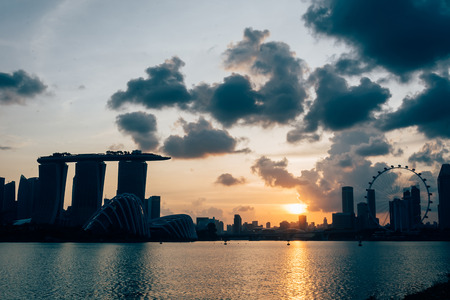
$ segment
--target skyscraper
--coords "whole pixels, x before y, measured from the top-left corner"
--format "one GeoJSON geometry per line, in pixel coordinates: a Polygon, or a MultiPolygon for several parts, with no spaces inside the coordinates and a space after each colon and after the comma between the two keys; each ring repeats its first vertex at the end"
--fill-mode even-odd
{"type": "Polygon", "coordinates": [[[342,212],[345,213],[349,213],[354,214],[354,210],[353,191],[353,187],[349,186],[346,186],[342,187],[342,212]]]}
{"type": "Polygon", "coordinates": [[[17,204],[15,200],[15,182],[13,181],[4,185],[4,189],[3,208],[2,210],[3,222],[7,224],[11,223],[15,220],[17,219],[17,204]]]}
{"type": "Polygon", "coordinates": [[[242,224],[242,219],[240,215],[239,214],[235,214],[234,217],[233,229],[233,233],[238,234],[241,232],[242,224]]]}
{"type": "Polygon", "coordinates": [[[3,208],[4,196],[4,192],[5,178],[1,177],[0,178],[0,224],[4,223],[3,222],[3,208]]]}
{"type": "Polygon", "coordinates": [[[439,228],[443,230],[450,230],[450,164],[443,164],[440,171],[438,178],[438,183],[439,201],[438,210],[439,228]]]}
{"type": "Polygon", "coordinates": [[[409,212],[409,202],[396,198],[392,201],[389,201],[389,207],[390,225],[392,230],[401,232],[406,231],[410,229],[409,212]]]}
{"type": "Polygon", "coordinates": [[[307,222],[307,216],[305,215],[299,215],[299,228],[303,230],[306,230],[308,225],[307,222]]]}
{"type": "Polygon", "coordinates": [[[376,213],[375,190],[373,189],[367,189],[367,201],[369,213],[371,218],[375,219],[376,217],[376,213]]]}
{"type": "Polygon", "coordinates": [[[44,163],[39,165],[39,193],[38,200],[33,213],[32,216],[33,221],[39,224],[54,224],[58,222],[63,209],[65,189],[67,176],[67,171],[68,167],[66,163],[56,162],[54,163],[44,163]]]}
{"type": "Polygon", "coordinates": [[[420,189],[415,186],[411,186],[411,189],[405,190],[403,193],[403,200],[408,202],[407,204],[408,210],[408,214],[409,228],[417,228],[417,227],[421,222],[421,218],[420,195],[420,189]]]}
{"type": "Polygon", "coordinates": [[[39,193],[38,187],[39,181],[37,177],[27,179],[25,176],[21,175],[19,184],[17,200],[18,210],[18,214],[17,219],[27,219],[32,217],[33,208],[36,204],[39,193]]]}
{"type": "Polygon", "coordinates": [[[76,163],[75,175],[73,179],[72,200],[72,210],[70,223],[74,226],[83,226],[88,220],[102,205],[102,200],[106,167],[105,162],[91,161],[81,161],[76,163]]]}
{"type": "Polygon", "coordinates": [[[145,197],[146,180],[147,172],[147,163],[144,161],[119,161],[118,182],[117,195],[128,193],[136,195],[142,201],[141,203],[143,204],[145,197]]]}
{"type": "Polygon", "coordinates": [[[160,217],[160,209],[161,197],[159,196],[152,196],[149,198],[150,202],[150,215],[151,219],[155,219],[160,217]]]}
{"type": "Polygon", "coordinates": [[[359,230],[363,230],[369,228],[369,221],[370,217],[369,215],[368,204],[364,202],[361,202],[357,204],[357,229],[359,230]]]}

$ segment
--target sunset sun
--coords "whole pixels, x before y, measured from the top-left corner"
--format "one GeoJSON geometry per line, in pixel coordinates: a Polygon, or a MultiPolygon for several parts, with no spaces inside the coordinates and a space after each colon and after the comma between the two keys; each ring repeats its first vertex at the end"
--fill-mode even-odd
{"type": "Polygon", "coordinates": [[[288,204],[284,205],[284,208],[291,214],[302,214],[306,212],[307,205],[305,204],[299,203],[295,203],[297,204],[288,204]]]}

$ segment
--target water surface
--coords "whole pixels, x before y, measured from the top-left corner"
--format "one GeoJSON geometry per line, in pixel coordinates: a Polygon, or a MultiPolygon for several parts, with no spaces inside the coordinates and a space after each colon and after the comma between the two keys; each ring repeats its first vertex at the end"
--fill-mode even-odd
{"type": "Polygon", "coordinates": [[[220,242],[111,244],[89,243],[0,243],[0,299],[52,298],[132,298],[165,299],[365,299],[373,295],[378,299],[402,298],[406,294],[425,289],[437,281],[445,279],[445,274],[450,273],[450,242],[365,242],[362,248],[355,242],[309,242],[295,241],[288,247],[285,242],[265,241],[252,242],[244,241],[230,241],[227,246],[220,242]]]}

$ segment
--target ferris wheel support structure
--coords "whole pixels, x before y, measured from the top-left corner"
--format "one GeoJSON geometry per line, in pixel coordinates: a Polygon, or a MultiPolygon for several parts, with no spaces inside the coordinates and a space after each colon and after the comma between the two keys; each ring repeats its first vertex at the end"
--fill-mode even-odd
{"type": "Polygon", "coordinates": [[[432,203],[431,198],[432,193],[429,191],[430,187],[427,183],[427,179],[422,177],[422,173],[418,172],[413,168],[411,169],[407,166],[398,165],[396,166],[392,165],[389,167],[385,167],[383,171],[378,171],[378,175],[372,176],[372,181],[368,182],[369,186],[367,190],[366,188],[367,195],[366,195],[369,213],[373,221],[380,227],[386,229],[384,226],[380,225],[376,217],[375,198],[375,194],[373,188],[372,190],[374,184],[379,177],[386,173],[397,169],[406,170],[412,173],[418,177],[425,187],[427,199],[426,198],[427,205],[426,209],[420,221],[423,223],[424,219],[428,218],[427,214],[430,210],[430,204],[432,203]]]}

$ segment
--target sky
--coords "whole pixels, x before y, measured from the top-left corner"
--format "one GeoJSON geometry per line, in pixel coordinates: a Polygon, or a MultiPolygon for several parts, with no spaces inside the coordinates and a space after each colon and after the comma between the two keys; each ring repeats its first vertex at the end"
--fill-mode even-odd
{"type": "MultiPolygon", "coordinates": [[[[108,150],[140,150],[172,157],[169,161],[149,162],[146,196],[161,195],[163,214],[186,213],[193,217],[214,217],[231,225],[234,214],[240,214],[245,222],[257,220],[262,224],[298,220],[297,215],[285,207],[291,204],[303,204],[309,222],[322,223],[325,216],[331,223],[331,213],[341,211],[341,187],[353,185],[355,203],[363,202],[368,184],[377,172],[390,165],[406,165],[421,172],[432,191],[430,221],[436,220],[437,178],[441,164],[449,162],[450,114],[450,5],[448,1],[327,0],[309,1],[56,1],[6,0],[0,3],[0,176],[17,184],[22,174],[27,177],[38,177],[37,158],[57,152],[82,153],[103,153],[108,150]]],[[[113,198],[117,188],[117,163],[107,163],[104,197],[113,198]]],[[[72,181],[75,167],[70,164],[64,206],[70,205],[72,181]]],[[[393,185],[394,179],[383,184],[393,185]]]]}

